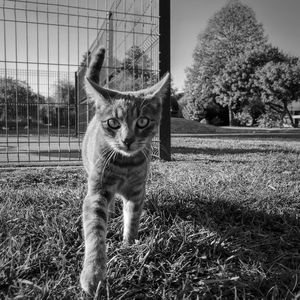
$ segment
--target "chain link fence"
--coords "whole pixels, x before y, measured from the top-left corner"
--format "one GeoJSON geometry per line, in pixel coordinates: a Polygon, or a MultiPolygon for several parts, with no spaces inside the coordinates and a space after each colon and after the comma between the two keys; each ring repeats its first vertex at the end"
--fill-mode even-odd
{"type": "MultiPolygon", "coordinates": [[[[159,57],[162,51],[160,44],[161,36],[160,27],[161,19],[160,14],[162,4],[157,0],[38,0],[17,0],[11,1],[0,0],[0,7],[0,87],[0,161],[1,165],[65,164],[80,163],[82,138],[88,123],[94,113],[92,107],[87,101],[84,89],[84,76],[92,54],[102,45],[107,49],[105,64],[101,72],[100,80],[102,85],[120,90],[138,90],[157,82],[162,73],[159,57]]],[[[160,140],[158,136],[154,144],[155,153],[159,155],[160,140]]]]}

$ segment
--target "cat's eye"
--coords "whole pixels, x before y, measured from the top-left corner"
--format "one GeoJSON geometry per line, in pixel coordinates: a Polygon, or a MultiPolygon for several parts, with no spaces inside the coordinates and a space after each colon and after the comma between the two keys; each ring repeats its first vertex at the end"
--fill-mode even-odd
{"type": "Polygon", "coordinates": [[[117,122],[119,121],[113,118],[112,118],[107,120],[107,124],[110,128],[115,129],[119,129],[121,126],[119,122],[117,122]]]}
{"type": "Polygon", "coordinates": [[[149,119],[145,117],[142,117],[138,119],[136,124],[138,128],[142,128],[141,129],[146,127],[146,125],[147,127],[149,123],[149,119]]]}

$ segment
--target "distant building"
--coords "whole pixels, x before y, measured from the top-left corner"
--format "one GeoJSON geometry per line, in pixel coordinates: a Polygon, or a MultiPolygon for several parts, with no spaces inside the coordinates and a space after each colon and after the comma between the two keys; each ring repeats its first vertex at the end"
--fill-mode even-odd
{"type": "Polygon", "coordinates": [[[294,120],[297,127],[299,126],[300,116],[300,101],[295,101],[291,103],[289,107],[290,107],[290,112],[291,110],[292,117],[294,120]]]}

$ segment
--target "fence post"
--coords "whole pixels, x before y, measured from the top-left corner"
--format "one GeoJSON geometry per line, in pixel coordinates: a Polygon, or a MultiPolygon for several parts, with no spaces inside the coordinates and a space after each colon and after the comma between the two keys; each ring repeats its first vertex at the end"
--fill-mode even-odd
{"type": "MultiPolygon", "coordinates": [[[[165,73],[170,72],[170,0],[159,0],[159,13],[160,17],[159,22],[159,67],[160,77],[162,77],[165,73]]],[[[159,130],[159,158],[169,161],[171,160],[171,133],[170,126],[171,128],[170,119],[170,88],[163,102],[163,108],[161,124],[159,130]]]]}
{"type": "Polygon", "coordinates": [[[76,71],[75,73],[75,137],[77,138],[79,134],[79,128],[78,111],[78,76],[76,71]]]}

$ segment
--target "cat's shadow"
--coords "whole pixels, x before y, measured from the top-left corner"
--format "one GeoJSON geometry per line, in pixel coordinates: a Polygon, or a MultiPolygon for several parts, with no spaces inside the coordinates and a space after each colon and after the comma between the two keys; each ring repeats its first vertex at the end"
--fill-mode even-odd
{"type": "Polygon", "coordinates": [[[236,282],[241,286],[246,285],[251,286],[254,291],[259,283],[259,290],[267,294],[269,289],[276,283],[280,294],[280,288],[285,289],[279,298],[288,296],[292,298],[292,292],[286,294],[286,291],[295,291],[295,282],[297,282],[297,272],[299,272],[300,258],[299,248],[300,242],[300,222],[299,215],[275,214],[269,214],[262,211],[248,209],[244,206],[237,204],[231,203],[223,199],[217,199],[212,201],[204,200],[196,196],[188,198],[188,202],[181,199],[172,199],[172,201],[154,203],[151,200],[147,202],[146,207],[150,213],[161,215],[169,221],[181,219],[185,224],[193,224],[199,228],[205,228],[212,233],[216,233],[221,238],[217,243],[213,243],[203,248],[203,245],[197,245],[212,255],[210,259],[220,259],[226,265],[226,260],[232,260],[228,267],[234,266],[234,272],[237,277],[236,282]],[[253,272],[250,266],[255,266],[262,269],[254,276],[245,273],[247,264],[249,267],[249,272],[253,272]],[[261,278],[256,277],[260,271],[261,278]]]}

